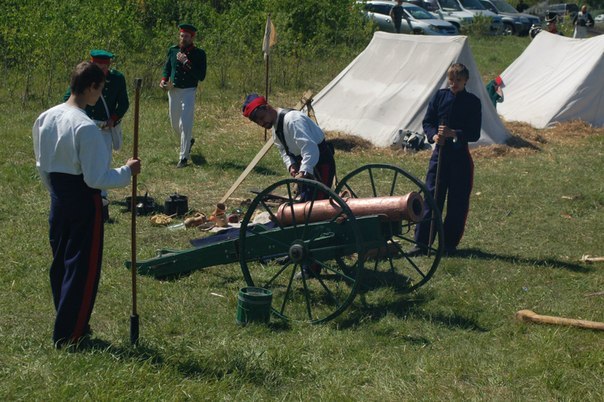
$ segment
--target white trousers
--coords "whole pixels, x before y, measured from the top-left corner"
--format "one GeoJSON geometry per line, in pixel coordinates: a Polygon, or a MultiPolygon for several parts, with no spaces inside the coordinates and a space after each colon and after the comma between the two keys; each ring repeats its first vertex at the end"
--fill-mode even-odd
{"type": "Polygon", "coordinates": [[[178,88],[174,87],[168,91],[170,121],[173,129],[176,134],[180,136],[180,159],[190,159],[190,153],[193,125],[196,88],[178,88]]]}
{"type": "Polygon", "coordinates": [[[575,26],[573,36],[573,38],[586,38],[588,32],[587,27],[583,26],[575,26]]]}

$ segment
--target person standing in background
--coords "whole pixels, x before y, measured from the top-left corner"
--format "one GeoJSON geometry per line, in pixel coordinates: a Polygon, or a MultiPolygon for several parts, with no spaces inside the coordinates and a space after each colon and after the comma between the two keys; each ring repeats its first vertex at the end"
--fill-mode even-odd
{"type": "Polygon", "coordinates": [[[502,91],[503,83],[502,79],[499,75],[493,80],[492,80],[486,85],[486,89],[490,99],[494,107],[496,108],[497,104],[504,101],[503,89],[502,91]]]}
{"type": "Polygon", "coordinates": [[[594,20],[590,13],[587,10],[587,5],[582,5],[580,12],[577,13],[573,19],[574,31],[573,38],[587,38],[588,28],[595,26],[594,25],[594,20]]]}
{"type": "MultiPolygon", "coordinates": [[[[124,75],[116,69],[111,68],[111,61],[115,56],[110,52],[100,49],[94,49],[90,51],[91,61],[99,66],[105,74],[105,84],[102,95],[96,103],[92,106],[88,105],[85,109],[86,113],[97,125],[101,130],[102,136],[108,151],[107,167],[110,168],[112,163],[112,149],[118,150],[121,148],[123,140],[122,126],[121,121],[129,108],[129,100],[127,91],[127,87],[124,75]]],[[[103,200],[103,218],[106,223],[109,219],[109,203],[106,189],[101,192],[103,200]]],[[[67,101],[70,97],[71,91],[69,87],[62,100],[67,101]]]]}
{"type": "Polygon", "coordinates": [[[197,32],[197,28],[190,24],[179,24],[179,44],[169,48],[162,78],[159,85],[163,89],[168,91],[170,121],[174,131],[180,138],[179,162],[176,167],[181,168],[187,166],[191,149],[196,140],[192,137],[196,91],[198,83],[204,80],[206,75],[206,54],[204,50],[196,47],[193,42],[197,32]]]}
{"type": "Polygon", "coordinates": [[[392,19],[395,29],[397,33],[401,33],[402,21],[403,17],[405,19],[409,27],[409,33],[413,35],[413,30],[410,22],[405,14],[404,9],[402,5],[403,0],[397,0],[397,4],[392,7],[389,14],[392,19]]]}
{"type": "Polygon", "coordinates": [[[529,6],[522,0],[520,0],[516,7],[516,9],[519,13],[523,13],[525,10],[529,8],[529,6]]]}
{"type": "Polygon", "coordinates": [[[546,26],[546,30],[550,33],[556,34],[563,35],[562,33],[558,31],[557,22],[557,14],[553,12],[548,12],[548,13],[545,18],[546,26]]]}

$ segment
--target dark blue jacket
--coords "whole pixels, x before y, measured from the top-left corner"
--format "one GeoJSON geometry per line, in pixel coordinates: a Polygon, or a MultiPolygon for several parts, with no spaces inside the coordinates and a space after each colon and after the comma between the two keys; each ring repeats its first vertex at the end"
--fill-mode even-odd
{"type": "Polygon", "coordinates": [[[426,134],[429,142],[433,143],[433,137],[437,134],[439,125],[443,123],[449,127],[457,131],[457,142],[452,145],[452,139],[447,139],[447,144],[450,148],[459,149],[465,149],[468,143],[477,141],[480,137],[482,116],[480,99],[476,96],[464,90],[455,95],[449,88],[438,90],[430,102],[425,116],[422,123],[424,131],[426,134]]]}

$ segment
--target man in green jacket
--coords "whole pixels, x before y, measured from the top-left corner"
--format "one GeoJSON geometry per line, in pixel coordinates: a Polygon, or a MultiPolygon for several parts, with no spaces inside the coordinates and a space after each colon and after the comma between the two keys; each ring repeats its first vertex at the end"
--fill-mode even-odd
{"type": "Polygon", "coordinates": [[[179,161],[176,167],[181,168],[186,166],[190,157],[191,148],[195,141],[192,135],[195,96],[198,82],[205,80],[206,70],[206,55],[204,50],[196,47],[193,42],[197,30],[193,25],[180,23],[179,44],[169,48],[162,78],[159,85],[163,89],[168,91],[169,105],[169,114],[172,127],[176,134],[180,136],[180,144],[179,161]]]}
{"type": "MultiPolygon", "coordinates": [[[[99,66],[104,71],[106,79],[102,95],[94,106],[87,106],[85,110],[87,115],[96,122],[99,127],[103,130],[103,134],[107,134],[107,143],[109,147],[117,150],[121,148],[121,128],[121,121],[125,114],[129,108],[129,101],[126,83],[124,75],[120,72],[110,67],[111,61],[115,56],[110,52],[103,50],[95,49],[90,51],[91,61],[99,66]],[[119,139],[114,135],[112,141],[112,128],[119,130],[119,139]]],[[[71,92],[69,88],[64,96],[64,101],[70,98],[71,92]]],[[[110,167],[111,159],[108,163],[110,167]]]]}
{"type": "MultiPolygon", "coordinates": [[[[108,152],[107,169],[111,168],[112,160],[112,149],[119,150],[121,147],[123,138],[121,121],[129,108],[129,101],[126,83],[124,75],[117,70],[110,68],[112,59],[115,57],[113,53],[100,49],[94,49],[90,51],[91,61],[101,67],[105,75],[105,85],[102,94],[94,106],[87,105],[85,111],[87,116],[91,118],[101,130],[108,152]]],[[[101,194],[103,198],[103,213],[105,222],[109,219],[107,193],[104,189],[101,194]]],[[[70,88],[64,95],[64,101],[68,100],[71,94],[70,88]]]]}

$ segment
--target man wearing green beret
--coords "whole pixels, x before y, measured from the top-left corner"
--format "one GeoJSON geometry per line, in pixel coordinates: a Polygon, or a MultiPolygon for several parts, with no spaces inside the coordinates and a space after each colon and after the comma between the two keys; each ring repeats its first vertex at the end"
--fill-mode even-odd
{"type": "Polygon", "coordinates": [[[179,24],[179,44],[169,48],[160,84],[161,88],[168,91],[169,107],[169,114],[172,127],[176,134],[180,136],[180,142],[179,161],[176,167],[181,168],[186,166],[190,157],[191,148],[195,141],[192,135],[194,112],[194,106],[196,91],[199,82],[205,80],[206,70],[206,55],[204,50],[196,47],[193,42],[197,29],[191,24],[179,24]]]}
{"type": "MultiPolygon", "coordinates": [[[[105,84],[102,95],[94,106],[86,106],[85,112],[97,125],[101,129],[108,151],[107,167],[110,168],[112,161],[112,149],[119,150],[122,144],[122,127],[121,122],[123,117],[129,108],[129,101],[126,83],[124,75],[120,72],[110,67],[112,59],[116,56],[110,52],[99,49],[94,49],[90,51],[91,61],[101,67],[105,75],[105,84]]],[[[102,193],[104,207],[103,211],[105,220],[109,220],[107,193],[104,189],[102,193]]],[[[68,100],[71,94],[70,88],[64,96],[64,101],[68,100]]]]}

